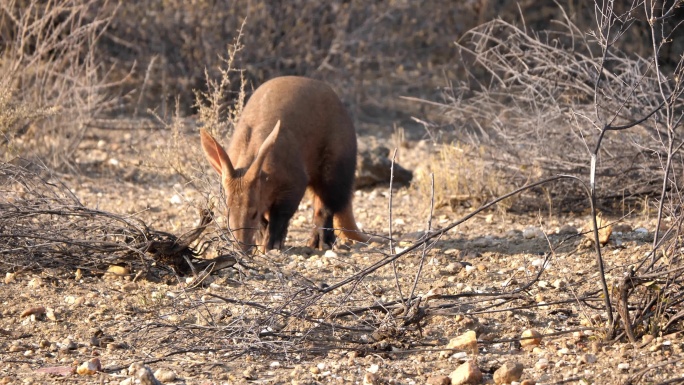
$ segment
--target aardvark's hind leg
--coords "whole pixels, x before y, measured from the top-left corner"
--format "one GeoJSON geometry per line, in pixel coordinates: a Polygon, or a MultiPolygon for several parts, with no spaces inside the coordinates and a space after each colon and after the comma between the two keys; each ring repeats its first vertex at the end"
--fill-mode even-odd
{"type": "Polygon", "coordinates": [[[335,235],[333,229],[333,213],[331,209],[325,206],[319,196],[315,195],[314,198],[314,227],[308,246],[312,248],[316,248],[322,250],[331,248],[335,240],[335,235]]]}

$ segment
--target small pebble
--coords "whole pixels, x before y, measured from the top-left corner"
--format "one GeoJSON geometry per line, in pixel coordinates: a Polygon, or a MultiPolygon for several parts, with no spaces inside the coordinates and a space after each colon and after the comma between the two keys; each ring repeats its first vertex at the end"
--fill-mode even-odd
{"type": "Polygon", "coordinates": [[[475,331],[470,330],[458,336],[451,339],[445,348],[450,350],[440,352],[440,358],[445,358],[451,355],[453,350],[457,350],[471,352],[474,354],[477,353],[477,336],[475,331]]]}
{"type": "Polygon", "coordinates": [[[452,385],[477,384],[481,383],[483,379],[483,374],[477,366],[471,359],[461,365],[449,375],[452,385]]]}
{"type": "Polygon", "coordinates": [[[520,343],[522,347],[531,347],[540,345],[542,338],[542,334],[534,329],[526,329],[522,334],[520,343]]]}
{"type": "Polygon", "coordinates": [[[176,373],[169,369],[161,368],[154,372],[154,376],[161,382],[163,383],[172,382],[176,381],[177,377],[176,373]]]}
{"type": "Polygon", "coordinates": [[[493,377],[495,384],[509,384],[513,382],[517,381],[521,378],[524,368],[522,364],[515,362],[506,362],[498,369],[494,373],[493,377]]]}
{"type": "Polygon", "coordinates": [[[522,236],[526,239],[540,238],[544,237],[544,234],[542,230],[536,227],[526,227],[522,232],[522,236]]]}
{"type": "Polygon", "coordinates": [[[587,353],[588,354],[583,354],[579,356],[579,362],[585,364],[592,364],[597,362],[597,356],[593,354],[587,353]]]}
{"type": "Polygon", "coordinates": [[[539,359],[535,365],[535,368],[538,370],[544,370],[548,368],[549,366],[549,361],[546,359],[543,358],[539,359]]]}
{"type": "Polygon", "coordinates": [[[102,370],[100,360],[97,358],[93,358],[78,366],[76,372],[80,375],[93,375],[98,372],[102,370]]]}

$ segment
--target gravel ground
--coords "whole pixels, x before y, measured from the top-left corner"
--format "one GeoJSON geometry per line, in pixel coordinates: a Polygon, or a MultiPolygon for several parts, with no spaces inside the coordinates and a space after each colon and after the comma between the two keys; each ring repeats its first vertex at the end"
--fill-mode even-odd
{"type": "MultiPolygon", "coordinates": [[[[512,381],[530,384],[578,383],[582,384],[657,383],[684,376],[682,332],[643,338],[636,343],[605,338],[605,319],[593,249],[579,232],[586,228],[590,217],[584,213],[553,215],[536,211],[520,214],[485,211],[438,238],[426,250],[422,246],[372,271],[367,268],[387,259],[389,245],[344,245],[325,252],[303,248],[310,228],[310,203],[304,201],[291,223],[286,251],[239,258],[242,263],[198,280],[175,276],[153,265],[146,273],[124,269],[121,276],[101,271],[60,268],[22,270],[3,265],[8,273],[0,284],[0,384],[110,383],[114,384],[153,383],[151,373],[164,384],[316,384],[320,383],[395,384],[503,383],[512,381]],[[404,306],[411,292],[418,299],[417,306],[404,306]],[[524,333],[532,333],[539,338],[519,340],[524,333]]],[[[79,162],[84,174],[63,176],[65,182],[87,207],[135,216],[153,228],[179,235],[195,226],[197,209],[206,203],[208,193],[217,194],[218,186],[189,183],[163,166],[161,150],[168,138],[161,134],[102,131],[83,141],[79,162]]],[[[355,218],[369,232],[392,235],[403,240],[394,245],[401,252],[426,232],[430,199],[413,187],[397,189],[392,195],[391,222],[388,186],[355,192],[355,218]]],[[[613,231],[603,250],[609,284],[649,251],[654,220],[644,214],[613,220],[613,231]]],[[[407,141],[399,154],[399,163],[410,169],[420,168],[433,149],[424,142],[407,141]]],[[[437,208],[431,220],[433,229],[443,228],[471,212],[471,208],[442,206],[437,208]]],[[[203,235],[202,242],[217,236],[220,230],[214,225],[203,235]]],[[[202,257],[216,257],[218,241],[202,257]]],[[[199,142],[193,135],[187,140],[196,148],[199,142]]],[[[362,134],[359,141],[372,141],[362,134]]]]}

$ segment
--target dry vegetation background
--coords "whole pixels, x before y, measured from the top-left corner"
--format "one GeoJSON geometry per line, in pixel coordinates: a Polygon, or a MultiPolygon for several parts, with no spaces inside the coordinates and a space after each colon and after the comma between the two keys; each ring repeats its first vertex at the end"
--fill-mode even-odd
{"type": "MultiPolygon", "coordinates": [[[[677,1],[638,1],[612,6],[612,2],[471,0],[465,1],[252,1],[220,2],[210,1],[0,0],[0,257],[0,271],[10,274],[32,269],[80,267],[96,273],[117,260],[149,267],[150,241],[173,242],[177,237],[154,228],[144,217],[105,212],[83,204],[65,188],[71,178],[83,176],[142,186],[181,183],[201,191],[190,208],[206,208],[215,187],[197,148],[187,149],[200,124],[227,135],[252,89],[273,76],[302,74],[332,83],[355,117],[360,135],[395,148],[419,140],[440,149],[414,164],[414,185],[421,207],[458,205],[465,200],[476,207],[522,187],[497,207],[502,212],[588,213],[595,219],[597,208],[615,217],[652,213],[657,219],[651,248],[624,270],[625,277],[606,283],[600,247],[595,248],[598,279],[586,290],[606,315],[596,326],[607,340],[635,341],[645,334],[657,336],[683,330],[680,229],[682,224],[682,96],[684,72],[683,6],[677,1]],[[85,158],[83,149],[98,135],[124,136],[130,149],[144,142],[149,149],[132,152],[141,159],[122,171],[98,156],[96,143],[85,158]]],[[[235,348],[223,350],[231,360],[249,353],[307,356],[297,347],[342,326],[345,336],[322,345],[355,349],[366,330],[347,320],[338,324],[334,316],[351,306],[335,288],[313,288],[303,279],[275,300],[264,293],[283,289],[266,282],[251,298],[223,299],[269,315],[254,317],[249,327],[237,323],[219,331],[230,334],[235,348]],[[281,324],[291,317],[296,319],[289,335],[281,324]],[[277,332],[257,329],[278,324],[277,332]]],[[[404,314],[395,318],[362,322],[400,340],[398,329],[419,323],[433,309],[412,295],[415,287],[382,306],[404,305],[404,314]]],[[[399,253],[387,254],[343,282],[360,282],[367,275],[442,236],[434,231],[399,253]]],[[[178,332],[194,346],[210,346],[219,337],[184,328],[178,332]]],[[[379,343],[358,350],[387,348],[379,343]]],[[[179,259],[195,256],[190,248],[179,259]]],[[[420,339],[414,329],[410,341],[420,339]]]]}

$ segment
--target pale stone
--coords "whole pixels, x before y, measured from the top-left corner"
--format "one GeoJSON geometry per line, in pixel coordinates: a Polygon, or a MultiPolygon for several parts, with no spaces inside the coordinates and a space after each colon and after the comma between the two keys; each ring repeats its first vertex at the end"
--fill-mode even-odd
{"type": "Polygon", "coordinates": [[[549,366],[549,362],[547,359],[543,358],[541,358],[535,365],[535,369],[540,370],[544,370],[548,368],[549,366]]]}
{"type": "Polygon", "coordinates": [[[99,358],[94,358],[87,361],[78,366],[76,372],[80,375],[93,375],[99,371],[101,371],[101,364],[99,358]]]}
{"type": "Polygon", "coordinates": [[[522,234],[525,239],[542,238],[544,237],[544,234],[542,230],[536,227],[526,227],[522,232],[522,234]]]}
{"type": "Polygon", "coordinates": [[[133,383],[144,385],[161,385],[161,382],[157,380],[149,367],[144,366],[138,370],[135,374],[136,381],[133,383]]]}
{"type": "MultiPolygon", "coordinates": [[[[470,330],[465,333],[457,337],[451,339],[445,348],[456,350],[467,351],[477,353],[477,336],[475,331],[470,330]]],[[[440,357],[443,358],[448,357],[453,352],[449,351],[440,351],[440,357]]]]}
{"type": "Polygon", "coordinates": [[[107,270],[106,275],[115,276],[125,276],[130,274],[131,272],[129,268],[124,266],[112,265],[110,265],[107,270]]]}
{"type": "Polygon", "coordinates": [[[154,372],[154,376],[161,382],[163,383],[172,382],[176,381],[177,377],[176,373],[174,371],[167,369],[161,368],[154,372]]]}
{"type": "Polygon", "coordinates": [[[15,281],[16,277],[16,273],[11,273],[7,272],[5,278],[5,284],[9,284],[15,281]]]}
{"type": "Polygon", "coordinates": [[[468,384],[472,385],[481,384],[483,380],[483,374],[477,366],[471,359],[461,365],[455,370],[450,374],[451,382],[452,385],[463,385],[468,384]]]}
{"type": "Polygon", "coordinates": [[[651,346],[650,346],[648,350],[651,352],[655,352],[656,351],[661,350],[661,349],[663,345],[662,343],[656,343],[651,346]]]}
{"type": "Polygon", "coordinates": [[[514,381],[518,381],[521,377],[523,372],[523,365],[518,362],[507,362],[494,372],[493,379],[496,384],[509,384],[514,381]]]}
{"type": "Polygon", "coordinates": [[[531,347],[540,345],[542,338],[542,334],[537,331],[533,329],[527,329],[522,333],[521,338],[522,338],[520,342],[522,347],[531,347]]]}
{"type": "Polygon", "coordinates": [[[587,353],[579,356],[579,362],[585,364],[592,364],[596,362],[597,362],[597,356],[593,354],[589,353],[587,353]]]}

